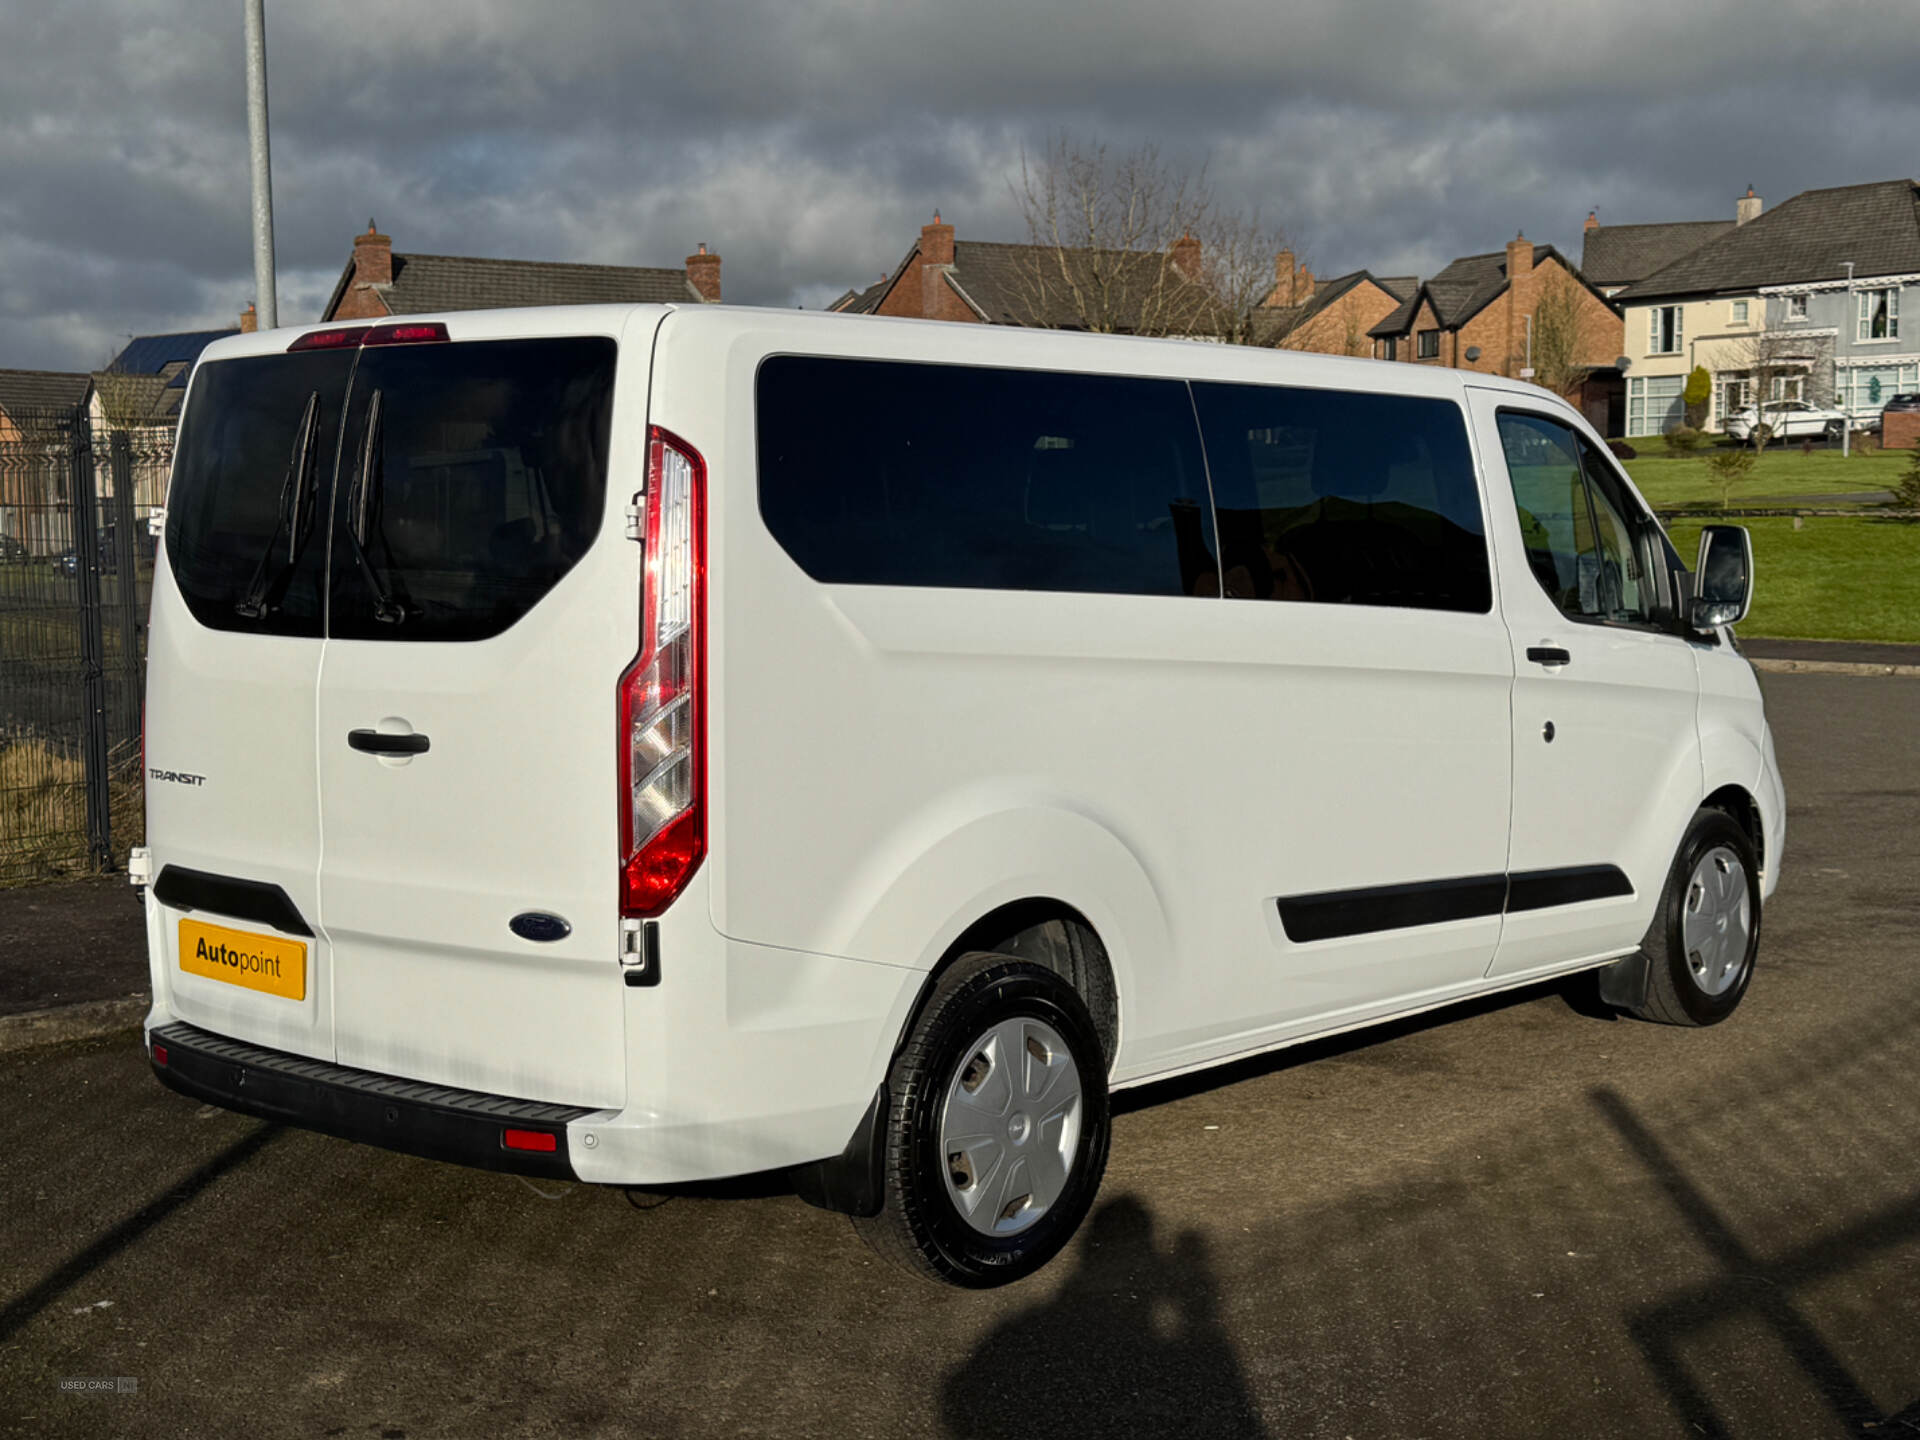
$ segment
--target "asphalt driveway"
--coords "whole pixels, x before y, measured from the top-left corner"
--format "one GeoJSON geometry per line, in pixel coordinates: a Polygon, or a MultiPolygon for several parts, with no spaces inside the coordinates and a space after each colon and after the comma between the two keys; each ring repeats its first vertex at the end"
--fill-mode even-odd
{"type": "Polygon", "coordinates": [[[936,1290],[873,1261],[843,1221],[756,1181],[663,1202],[576,1186],[540,1186],[388,1154],[200,1108],[158,1087],[131,1040],[5,1057],[0,1066],[0,1430],[35,1436],[943,1435],[1061,1440],[1076,1436],[1879,1436],[1920,1429],[1920,680],[1777,674],[1765,678],[1792,803],[1788,862],[1749,999],[1731,1023],[1702,1033],[1597,1017],[1575,992],[1540,991],[1127,1097],[1100,1206],[1076,1246],[1034,1281],[987,1295],[936,1290]],[[78,1377],[133,1380],[134,1390],[60,1388],[78,1377]]]}

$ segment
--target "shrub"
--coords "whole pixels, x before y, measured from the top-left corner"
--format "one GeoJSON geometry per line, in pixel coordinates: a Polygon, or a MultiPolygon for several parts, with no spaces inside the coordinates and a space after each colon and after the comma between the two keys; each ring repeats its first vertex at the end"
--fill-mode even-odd
{"type": "Polygon", "coordinates": [[[1704,366],[1696,366],[1690,373],[1683,389],[1682,398],[1687,427],[1697,430],[1703,427],[1709,411],[1711,394],[1711,378],[1704,366]]]}
{"type": "Polygon", "coordinates": [[[1747,478],[1759,458],[1754,451],[1743,445],[1717,450],[1707,461],[1712,483],[1719,494],[1720,504],[1723,511],[1729,504],[1733,488],[1747,478]]]}
{"type": "Polygon", "coordinates": [[[1624,461],[1637,458],[1638,451],[1633,446],[1623,439],[1614,439],[1607,442],[1612,455],[1624,461]]]}
{"type": "Polygon", "coordinates": [[[1704,437],[1700,430],[1688,424],[1677,424],[1668,428],[1664,437],[1669,450],[1679,453],[1687,453],[1696,449],[1701,443],[1704,437]]]}
{"type": "Polygon", "coordinates": [[[1901,509],[1920,510],[1920,447],[1916,447],[1908,465],[1894,485],[1893,490],[1896,505],[1901,509]]]}

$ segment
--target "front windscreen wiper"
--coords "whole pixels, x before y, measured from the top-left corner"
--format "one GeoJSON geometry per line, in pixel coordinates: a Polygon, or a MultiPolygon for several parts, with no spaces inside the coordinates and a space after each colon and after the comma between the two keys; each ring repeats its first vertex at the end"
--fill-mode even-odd
{"type": "Polygon", "coordinates": [[[319,392],[311,391],[298,426],[281,493],[276,524],[241,600],[235,603],[235,612],[248,619],[262,619],[279,607],[310,526],[311,499],[308,492],[318,426],[319,392]],[[281,556],[280,541],[286,537],[283,567],[275,563],[281,556]]]}
{"type": "Polygon", "coordinates": [[[391,549],[378,525],[383,493],[383,456],[381,447],[384,392],[376,388],[371,395],[359,469],[349,499],[346,531],[358,572],[362,575],[374,597],[374,617],[380,622],[399,625],[417,612],[396,575],[390,582],[373,563],[368,551],[369,539],[377,534],[390,562],[391,549]]]}

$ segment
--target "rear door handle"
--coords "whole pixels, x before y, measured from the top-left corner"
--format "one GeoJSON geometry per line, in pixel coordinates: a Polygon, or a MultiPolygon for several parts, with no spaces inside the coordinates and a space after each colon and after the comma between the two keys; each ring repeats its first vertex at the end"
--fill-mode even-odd
{"type": "Polygon", "coordinates": [[[430,747],[429,737],[423,733],[388,734],[369,729],[356,729],[349,732],[348,744],[357,751],[379,755],[414,755],[426,753],[430,747]]]}
{"type": "Polygon", "coordinates": [[[1550,666],[1563,666],[1569,664],[1572,658],[1570,652],[1564,648],[1549,646],[1537,646],[1527,648],[1526,657],[1530,662],[1550,666]]]}

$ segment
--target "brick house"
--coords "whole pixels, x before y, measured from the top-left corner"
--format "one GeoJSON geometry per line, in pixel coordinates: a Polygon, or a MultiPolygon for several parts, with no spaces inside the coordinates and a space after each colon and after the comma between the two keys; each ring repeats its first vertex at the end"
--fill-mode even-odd
{"type": "Polygon", "coordinates": [[[1376,357],[1530,379],[1531,321],[1545,299],[1559,291],[1571,297],[1574,309],[1574,360],[1580,375],[1568,396],[1605,435],[1620,434],[1622,377],[1616,365],[1625,339],[1621,311],[1552,245],[1535,245],[1520,234],[1501,251],[1455,259],[1369,331],[1376,357]]]}
{"type": "MultiPolygon", "coordinates": [[[[835,312],[1074,330],[1088,328],[1085,315],[1057,274],[1062,263],[1093,273],[1089,252],[1037,245],[956,240],[954,227],[937,213],[896,267],[864,290],[850,289],[826,308],[835,312]]],[[[1276,257],[1274,285],[1250,319],[1251,343],[1340,354],[1366,354],[1368,328],[1403,299],[1390,285],[1412,291],[1414,280],[1381,282],[1363,271],[1320,282],[1286,250],[1276,257]]],[[[1120,333],[1141,331],[1220,338],[1232,324],[1212,294],[1198,281],[1203,271],[1201,243],[1188,235],[1163,251],[1102,255],[1118,282],[1113,327],[1120,333]]]]}
{"type": "Polygon", "coordinates": [[[1270,330],[1255,330],[1262,342],[1291,350],[1334,355],[1368,355],[1373,353],[1370,331],[1414,295],[1419,287],[1417,277],[1376,277],[1364,269],[1328,279],[1316,279],[1311,270],[1297,263],[1292,251],[1282,251],[1276,258],[1276,286],[1265,302],[1262,318],[1270,317],[1270,330]]]}
{"type": "Polygon", "coordinates": [[[355,237],[353,252],[319,320],[323,322],[438,312],[539,305],[613,303],[719,303],[721,299],[721,258],[702,243],[681,268],[654,268],[395,253],[389,237],[376,231],[371,221],[367,231],[355,237]]]}

